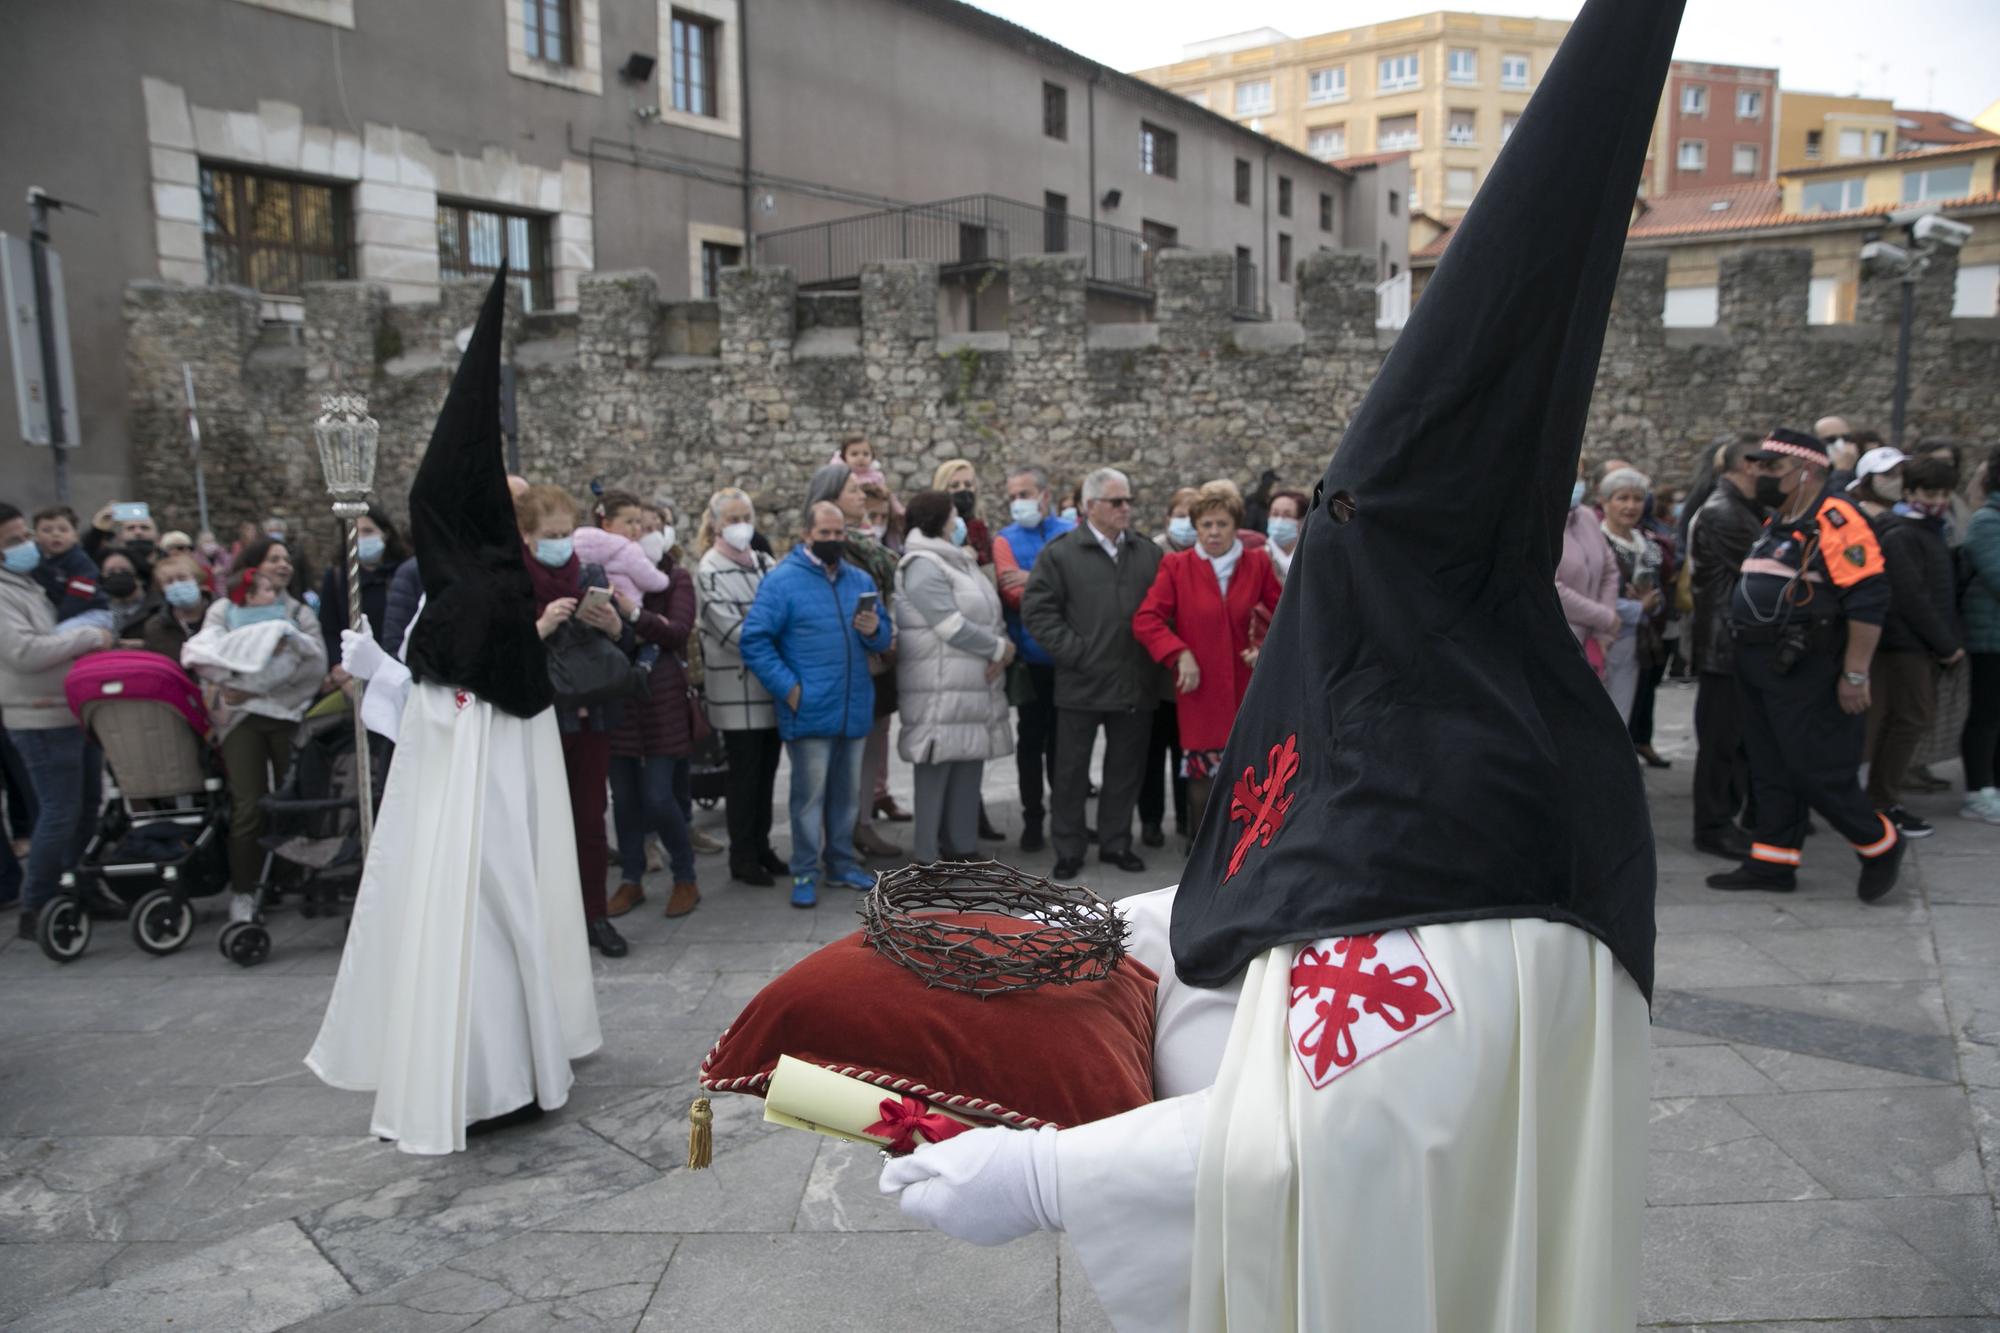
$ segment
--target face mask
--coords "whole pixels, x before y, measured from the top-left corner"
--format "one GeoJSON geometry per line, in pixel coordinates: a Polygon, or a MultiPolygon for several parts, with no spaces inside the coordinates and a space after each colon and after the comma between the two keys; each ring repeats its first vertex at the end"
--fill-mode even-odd
{"type": "Polygon", "coordinates": [[[261,606],[230,606],[226,616],[229,627],[234,629],[257,623],[287,618],[286,608],[281,601],[261,606]]]}
{"type": "Polygon", "coordinates": [[[192,579],[180,579],[168,583],[162,592],[167,603],[176,608],[187,608],[197,605],[201,599],[201,591],[199,585],[192,579]]]}
{"type": "Polygon", "coordinates": [[[638,544],[649,562],[658,565],[672,545],[667,530],[644,533],[639,539],[638,544]]]}
{"type": "Polygon", "coordinates": [[[31,573],[41,562],[41,552],[34,542],[26,541],[18,545],[7,549],[4,553],[4,565],[7,570],[20,574],[31,573]]]}
{"type": "Polygon", "coordinates": [[[102,575],[99,581],[99,587],[109,596],[115,598],[128,598],[136,591],[137,585],[136,575],[130,572],[118,571],[102,575]]]}
{"type": "Polygon", "coordinates": [[[867,524],[866,530],[875,541],[879,542],[885,541],[889,530],[886,523],[867,524]]]}
{"type": "Polygon", "coordinates": [[[841,561],[844,551],[844,542],[836,540],[813,541],[810,545],[811,552],[829,571],[837,568],[841,561]]]}
{"type": "Polygon", "coordinates": [[[155,545],[151,540],[142,538],[134,538],[123,544],[123,550],[136,560],[143,560],[149,558],[154,551],[155,545]]]}
{"type": "Polygon", "coordinates": [[[963,518],[954,515],[948,534],[949,539],[955,546],[963,546],[967,538],[968,528],[963,518]]]}
{"type": "Polygon", "coordinates": [[[1903,498],[1904,492],[1904,484],[1901,477],[1884,474],[1876,474],[1869,479],[1869,484],[1875,495],[1880,499],[1891,504],[1903,498]]]}
{"type": "Polygon", "coordinates": [[[1009,510],[1012,521],[1023,526],[1034,526],[1040,521],[1042,512],[1040,502],[1029,499],[1015,499],[1010,502],[1009,510]]]}
{"type": "Polygon", "coordinates": [[[1268,519],[1266,529],[1268,539],[1281,547],[1288,547],[1298,539],[1300,528],[1298,520],[1285,516],[1276,516],[1268,519]]]}
{"type": "Polygon", "coordinates": [[[1941,501],[1923,501],[1913,499],[1908,502],[1910,508],[1919,514],[1931,518],[1942,518],[1948,515],[1950,511],[1950,504],[1949,500],[1941,501]]]}
{"type": "Polygon", "coordinates": [[[357,544],[358,556],[363,563],[372,564],[380,561],[385,549],[385,539],[377,534],[359,537],[357,544]]]}
{"type": "Polygon", "coordinates": [[[535,552],[536,557],[539,562],[550,568],[559,568],[569,563],[573,554],[573,539],[569,537],[542,538],[537,541],[535,552]]]}
{"type": "Polygon", "coordinates": [[[1580,478],[1574,482],[1569,501],[1569,510],[1575,510],[1580,506],[1586,494],[1586,486],[1584,481],[1580,478]]]}
{"type": "Polygon", "coordinates": [[[1768,475],[1761,475],[1756,479],[1755,496],[1758,503],[1768,510],[1777,510],[1783,507],[1787,498],[1780,478],[1768,475]]]}
{"type": "Polygon", "coordinates": [[[724,540],[729,546],[740,552],[750,549],[755,530],[754,525],[748,522],[740,522],[724,526],[721,533],[724,540]]]}
{"type": "Polygon", "coordinates": [[[1177,516],[1169,520],[1168,534],[1170,539],[1176,546],[1185,547],[1191,545],[1195,542],[1197,535],[1193,522],[1185,516],[1177,516]]]}
{"type": "Polygon", "coordinates": [[[960,516],[968,518],[973,514],[976,504],[976,494],[972,491],[958,491],[952,493],[952,502],[957,512],[960,516]]]}

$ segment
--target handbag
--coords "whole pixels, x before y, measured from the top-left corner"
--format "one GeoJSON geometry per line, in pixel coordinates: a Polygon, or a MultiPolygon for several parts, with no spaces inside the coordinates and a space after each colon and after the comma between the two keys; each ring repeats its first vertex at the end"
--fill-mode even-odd
{"type": "Polygon", "coordinates": [[[645,696],[651,672],[628,656],[618,643],[606,635],[573,619],[560,625],[548,640],[548,672],[558,708],[575,709],[645,696]]]}
{"type": "Polygon", "coordinates": [[[687,711],[688,730],[692,745],[698,749],[714,734],[714,730],[706,716],[704,700],[699,687],[691,683],[685,687],[684,698],[687,711]]]}

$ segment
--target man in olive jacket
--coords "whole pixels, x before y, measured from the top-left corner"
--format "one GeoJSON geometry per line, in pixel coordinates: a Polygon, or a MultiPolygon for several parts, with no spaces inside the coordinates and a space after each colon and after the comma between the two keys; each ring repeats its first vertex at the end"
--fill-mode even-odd
{"type": "Polygon", "coordinates": [[[1763,510],[1755,499],[1757,463],[1749,457],[1758,450],[1754,437],[1724,446],[1713,492],[1690,522],[1688,545],[1695,610],[1690,649],[1699,675],[1694,721],[1698,746],[1693,793],[1695,846],[1703,852],[1740,860],[1749,853],[1749,839],[1734,822],[1750,791],[1734,675],[1734,644],[1729,631],[1729,611],[1741,565],[1763,529],[1763,510]]]}
{"type": "Polygon", "coordinates": [[[1127,476],[1114,468],[1101,468],[1086,477],[1083,487],[1084,521],[1047,544],[1036,561],[1021,604],[1026,629],[1054,660],[1057,760],[1050,802],[1052,839],[1057,855],[1054,879],[1073,879],[1081,870],[1088,837],[1086,819],[1090,760],[1099,726],[1106,732],[1106,749],[1097,814],[1101,861],[1135,873],[1146,868],[1131,846],[1131,817],[1142,780],[1146,747],[1159,694],[1160,670],[1132,635],[1132,618],[1152,584],[1163,555],[1153,542],[1131,532],[1132,492],[1127,476]]]}

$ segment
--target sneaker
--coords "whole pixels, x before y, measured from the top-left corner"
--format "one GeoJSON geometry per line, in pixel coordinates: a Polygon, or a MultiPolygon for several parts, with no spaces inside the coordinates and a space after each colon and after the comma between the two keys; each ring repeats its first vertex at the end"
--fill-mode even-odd
{"type": "Polygon", "coordinates": [[[246,893],[236,893],[231,895],[229,910],[229,922],[234,923],[254,922],[257,918],[255,895],[246,893]]]}
{"type": "Polygon", "coordinates": [[[690,829],[689,839],[692,849],[699,854],[710,854],[724,851],[727,844],[702,830],[690,829]]]}
{"type": "Polygon", "coordinates": [[[690,881],[682,881],[674,884],[664,911],[665,918],[675,918],[684,916],[692,912],[698,904],[701,896],[697,884],[690,881]]]}
{"type": "Polygon", "coordinates": [[[816,907],[817,897],[814,882],[808,877],[794,877],[790,900],[792,907],[806,909],[816,907]]]}
{"type": "Polygon", "coordinates": [[[1913,838],[1921,838],[1930,836],[1936,831],[1932,824],[1900,805],[1895,805],[1880,811],[1892,821],[1903,836],[1913,838]]]}
{"type": "Polygon", "coordinates": [[[1889,850],[1874,857],[1863,859],[1856,891],[1862,902],[1874,902],[1888,894],[1896,886],[1901,864],[1909,844],[1906,838],[1899,836],[1889,850]]]}
{"type": "Polygon", "coordinates": [[[1968,795],[1958,811],[1961,818],[2000,825],[2000,788],[1987,787],[1968,795]]]}
{"type": "Polygon", "coordinates": [[[859,891],[866,891],[874,888],[876,884],[876,876],[867,872],[858,870],[830,876],[831,883],[859,891]]]}

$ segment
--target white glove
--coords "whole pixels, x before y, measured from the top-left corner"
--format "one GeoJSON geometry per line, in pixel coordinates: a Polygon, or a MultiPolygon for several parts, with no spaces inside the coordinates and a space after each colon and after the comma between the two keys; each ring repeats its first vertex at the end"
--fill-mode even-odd
{"type": "Polygon", "coordinates": [[[350,676],[364,681],[371,680],[387,659],[387,655],[373,637],[367,618],[363,616],[360,630],[348,629],[341,632],[341,666],[350,676]]]}
{"type": "Polygon", "coordinates": [[[900,1195],[899,1206],[905,1217],[968,1242],[984,1246],[1003,1244],[1039,1230],[1061,1231],[1057,1196],[1056,1131],[1052,1126],[1031,1132],[995,1126],[968,1131],[941,1143],[921,1146],[913,1153],[886,1163],[877,1186],[884,1195],[900,1195]]]}

